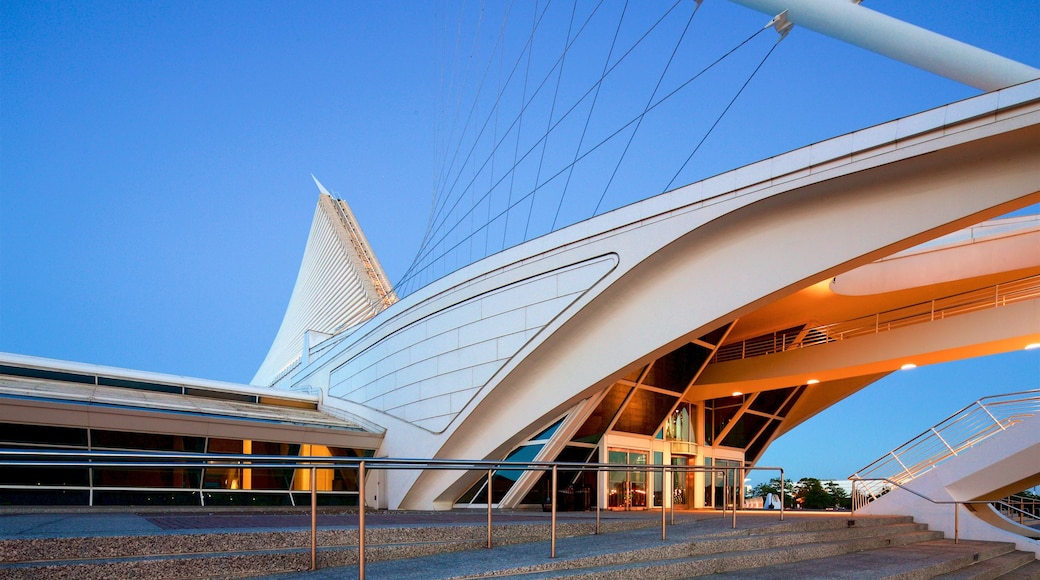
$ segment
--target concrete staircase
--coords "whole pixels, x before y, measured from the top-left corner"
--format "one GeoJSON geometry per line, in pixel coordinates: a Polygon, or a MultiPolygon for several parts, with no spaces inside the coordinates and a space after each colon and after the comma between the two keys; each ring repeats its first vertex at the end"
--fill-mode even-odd
{"type": "MultiPolygon", "coordinates": [[[[1040,565],[1031,553],[1016,552],[1012,544],[988,542],[954,542],[906,517],[791,517],[780,523],[774,515],[757,517],[741,515],[741,529],[731,530],[729,519],[710,514],[697,517],[687,516],[667,527],[668,538],[662,541],[659,520],[607,522],[601,535],[592,535],[589,523],[560,523],[556,558],[550,558],[546,524],[508,524],[494,528],[495,548],[484,549],[485,528],[472,525],[436,525],[370,528],[366,535],[367,577],[403,579],[509,577],[536,578],[682,578],[703,576],[725,578],[1040,578],[1040,565]]],[[[356,529],[320,530],[318,572],[304,572],[309,566],[309,533],[300,531],[264,531],[211,534],[173,534],[118,537],[39,538],[0,541],[0,578],[185,578],[271,576],[281,578],[357,578],[356,529]]]]}

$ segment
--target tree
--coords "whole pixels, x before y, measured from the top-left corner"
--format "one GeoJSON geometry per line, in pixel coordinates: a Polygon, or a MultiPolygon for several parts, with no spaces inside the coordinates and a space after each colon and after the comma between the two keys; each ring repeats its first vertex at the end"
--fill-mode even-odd
{"type": "Polygon", "coordinates": [[[823,509],[835,506],[830,494],[824,488],[821,482],[815,478],[807,477],[799,480],[795,488],[795,502],[801,507],[807,509],[823,509]]]}
{"type": "Polygon", "coordinates": [[[824,486],[831,499],[831,504],[835,507],[843,509],[851,509],[851,498],[848,493],[844,489],[833,481],[828,481],[824,486]]]}

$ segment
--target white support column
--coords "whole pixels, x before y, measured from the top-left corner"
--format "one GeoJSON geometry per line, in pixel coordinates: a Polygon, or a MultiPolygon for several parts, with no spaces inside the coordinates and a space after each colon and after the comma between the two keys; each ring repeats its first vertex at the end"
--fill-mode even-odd
{"type": "Polygon", "coordinates": [[[789,22],[939,75],[985,91],[990,91],[1040,78],[1040,70],[874,11],[849,0],[730,0],[736,3],[772,16],[787,12],[786,17],[789,22]]]}

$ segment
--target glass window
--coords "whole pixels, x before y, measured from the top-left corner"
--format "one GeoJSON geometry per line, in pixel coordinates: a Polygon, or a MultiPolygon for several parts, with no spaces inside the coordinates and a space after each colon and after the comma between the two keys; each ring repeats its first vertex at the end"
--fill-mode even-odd
{"type": "Polygon", "coordinates": [[[643,384],[679,393],[683,393],[710,354],[708,349],[692,343],[687,344],[656,360],[643,380],[643,384]]]}
{"type": "Polygon", "coordinates": [[[4,423],[0,423],[0,442],[7,443],[16,443],[38,445],[79,447],[86,448],[88,441],[86,429],[65,427],[4,423]]]}
{"type": "Polygon", "coordinates": [[[759,392],[749,407],[752,410],[773,415],[777,414],[781,406],[786,400],[789,395],[794,391],[793,387],[779,389],[759,392]]]}
{"type": "Polygon", "coordinates": [[[721,444],[722,446],[744,449],[759,432],[770,420],[768,417],[747,412],[745,412],[737,420],[721,444]]]}
{"type": "Polygon", "coordinates": [[[617,413],[632,387],[619,384],[614,384],[582,426],[574,435],[573,440],[579,442],[597,443],[617,413]]]}
{"type": "Polygon", "coordinates": [[[640,434],[649,436],[656,432],[670,412],[679,397],[667,395],[644,389],[638,389],[632,396],[615,425],[614,430],[640,434]]]}

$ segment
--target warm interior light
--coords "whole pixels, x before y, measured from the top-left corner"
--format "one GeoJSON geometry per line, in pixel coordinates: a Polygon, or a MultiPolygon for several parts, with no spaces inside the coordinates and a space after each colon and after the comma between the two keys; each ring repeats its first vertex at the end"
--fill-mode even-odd
{"type": "Polygon", "coordinates": [[[917,367],[917,365],[913,363],[906,363],[901,366],[901,370],[908,370],[913,369],[917,367]]]}
{"type": "Polygon", "coordinates": [[[815,379],[810,379],[805,383],[808,385],[812,385],[820,383],[820,381],[821,380],[813,378],[815,379]]]}
{"type": "Polygon", "coordinates": [[[732,396],[736,397],[737,396],[741,396],[743,393],[740,391],[734,391],[732,394],[732,396]]]}
{"type": "Polygon", "coordinates": [[[1025,350],[1027,350],[1040,349],[1040,343],[1031,343],[1027,345],[1026,344],[1025,350]]]}

